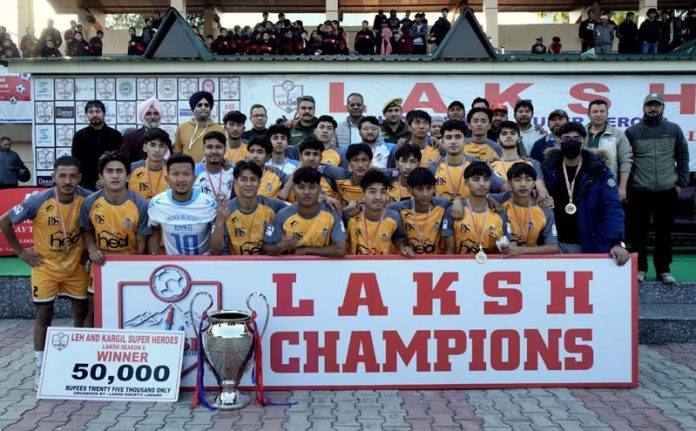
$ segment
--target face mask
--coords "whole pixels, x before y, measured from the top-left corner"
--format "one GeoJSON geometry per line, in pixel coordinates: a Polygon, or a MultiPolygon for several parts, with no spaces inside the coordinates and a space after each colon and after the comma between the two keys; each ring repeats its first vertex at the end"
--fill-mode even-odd
{"type": "Polygon", "coordinates": [[[560,149],[561,154],[566,158],[570,159],[574,159],[580,155],[583,141],[579,140],[578,141],[574,140],[565,140],[561,142],[560,149]]]}

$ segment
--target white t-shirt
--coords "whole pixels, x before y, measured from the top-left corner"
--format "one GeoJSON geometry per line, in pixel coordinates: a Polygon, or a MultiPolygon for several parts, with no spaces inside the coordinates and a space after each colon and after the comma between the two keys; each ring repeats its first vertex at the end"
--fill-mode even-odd
{"type": "Polygon", "coordinates": [[[216,172],[206,172],[204,166],[204,162],[197,164],[195,171],[196,179],[194,183],[194,187],[199,189],[204,193],[219,201],[223,199],[230,199],[234,181],[233,172],[233,168],[230,168],[216,172]]]}
{"type": "Polygon", "coordinates": [[[157,195],[151,199],[148,208],[149,224],[154,227],[161,226],[165,249],[168,255],[202,255],[209,254],[210,246],[211,224],[215,221],[217,210],[217,204],[214,198],[204,193],[199,189],[194,188],[192,198],[186,202],[180,202],[173,199],[171,189],[157,195]]]}

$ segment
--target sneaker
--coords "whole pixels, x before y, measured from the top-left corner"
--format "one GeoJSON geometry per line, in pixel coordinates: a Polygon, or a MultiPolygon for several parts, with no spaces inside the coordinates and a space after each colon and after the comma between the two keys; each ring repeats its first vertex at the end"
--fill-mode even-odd
{"type": "Polygon", "coordinates": [[[675,278],[671,273],[667,272],[659,274],[659,279],[665,284],[672,284],[676,283],[676,279],[675,278]]]}
{"type": "Polygon", "coordinates": [[[644,282],[646,277],[646,272],[644,271],[638,271],[637,274],[637,281],[640,282],[644,282]]]}

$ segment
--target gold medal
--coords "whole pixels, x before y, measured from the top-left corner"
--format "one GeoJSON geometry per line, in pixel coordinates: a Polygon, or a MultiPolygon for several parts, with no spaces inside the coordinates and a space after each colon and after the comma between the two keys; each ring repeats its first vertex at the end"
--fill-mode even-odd
{"type": "Polygon", "coordinates": [[[481,264],[485,264],[487,261],[487,254],[483,251],[482,247],[479,247],[479,251],[476,253],[475,258],[476,263],[481,264]]]}
{"type": "Polygon", "coordinates": [[[566,214],[570,215],[574,215],[577,211],[577,209],[576,205],[571,202],[570,202],[564,207],[566,214]]]}

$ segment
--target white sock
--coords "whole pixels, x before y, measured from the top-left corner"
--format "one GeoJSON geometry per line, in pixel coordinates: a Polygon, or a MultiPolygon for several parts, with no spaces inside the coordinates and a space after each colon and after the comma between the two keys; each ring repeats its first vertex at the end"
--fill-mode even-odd
{"type": "Polygon", "coordinates": [[[37,365],[38,368],[39,366],[39,369],[42,365],[44,354],[44,352],[42,351],[36,351],[34,352],[37,365]]]}

